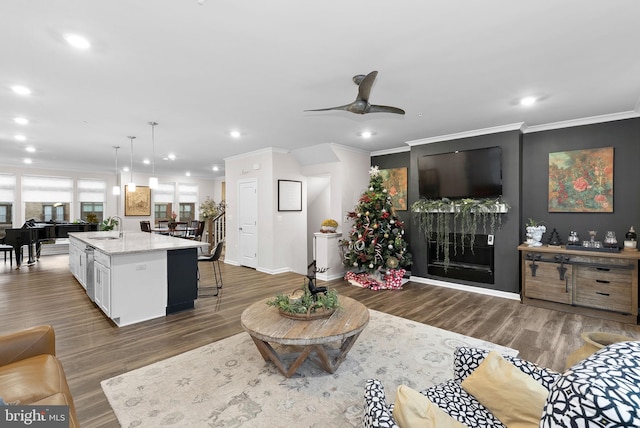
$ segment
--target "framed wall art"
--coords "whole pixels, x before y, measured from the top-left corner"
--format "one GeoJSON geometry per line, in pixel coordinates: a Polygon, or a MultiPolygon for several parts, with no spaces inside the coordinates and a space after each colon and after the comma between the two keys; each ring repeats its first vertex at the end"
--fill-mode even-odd
{"type": "Polygon", "coordinates": [[[151,189],[147,186],[136,186],[136,190],[133,192],[129,192],[128,185],[125,185],[125,216],[151,216],[151,189]]]}
{"type": "Polygon", "coordinates": [[[282,180],[278,179],[278,211],[302,211],[302,182],[293,180],[282,180]]]}
{"type": "Polygon", "coordinates": [[[407,167],[402,168],[386,169],[379,170],[383,181],[383,186],[388,192],[391,197],[393,208],[398,211],[407,211],[407,167]]]}
{"type": "Polygon", "coordinates": [[[548,212],[613,212],[613,198],[614,148],[610,147],[549,153],[549,171],[548,212]]]}

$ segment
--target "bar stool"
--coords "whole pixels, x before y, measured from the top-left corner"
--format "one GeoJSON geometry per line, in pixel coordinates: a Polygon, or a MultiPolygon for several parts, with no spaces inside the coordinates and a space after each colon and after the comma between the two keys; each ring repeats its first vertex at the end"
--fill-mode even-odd
{"type": "Polygon", "coordinates": [[[11,266],[12,268],[13,253],[14,249],[13,246],[4,244],[0,244],[0,251],[4,251],[4,260],[6,264],[7,256],[7,252],[9,252],[10,267],[11,266]]]}

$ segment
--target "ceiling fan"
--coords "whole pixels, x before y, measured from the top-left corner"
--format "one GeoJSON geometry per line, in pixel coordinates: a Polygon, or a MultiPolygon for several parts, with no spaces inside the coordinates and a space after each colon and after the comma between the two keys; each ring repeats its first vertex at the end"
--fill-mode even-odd
{"type": "Polygon", "coordinates": [[[358,86],[358,95],[355,101],[346,105],[328,108],[305,110],[306,111],[318,111],[343,110],[358,114],[374,113],[379,112],[386,113],[405,114],[405,111],[399,108],[379,105],[373,105],[369,103],[369,96],[374,82],[378,73],[377,71],[373,71],[366,75],[357,75],[352,78],[353,82],[358,86]]]}

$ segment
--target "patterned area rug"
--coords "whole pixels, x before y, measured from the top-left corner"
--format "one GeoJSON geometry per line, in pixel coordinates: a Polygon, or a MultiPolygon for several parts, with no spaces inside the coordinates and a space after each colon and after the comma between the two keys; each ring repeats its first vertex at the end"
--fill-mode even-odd
{"type": "Polygon", "coordinates": [[[370,322],[335,374],[328,374],[306,360],[294,377],[287,379],[270,363],[263,360],[249,335],[245,332],[101,382],[102,387],[122,427],[158,427],[165,426],[188,427],[361,427],[365,381],[369,378],[379,378],[387,388],[388,399],[393,402],[397,385],[404,384],[420,390],[452,378],[452,354],[456,346],[471,346],[497,350],[505,354],[518,355],[515,350],[376,311],[370,309],[370,322]]]}

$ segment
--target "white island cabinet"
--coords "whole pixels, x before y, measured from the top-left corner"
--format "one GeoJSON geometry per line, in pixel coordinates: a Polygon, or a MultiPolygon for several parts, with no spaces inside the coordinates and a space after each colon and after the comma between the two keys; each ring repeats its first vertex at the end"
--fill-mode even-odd
{"type": "Polygon", "coordinates": [[[125,232],[121,239],[115,232],[86,232],[84,233],[70,233],[70,248],[75,248],[70,253],[70,270],[82,285],[81,277],[85,282],[84,286],[90,299],[119,327],[159,317],[182,310],[194,308],[194,301],[197,297],[197,248],[208,244],[180,238],[141,232],[125,232]]]}

